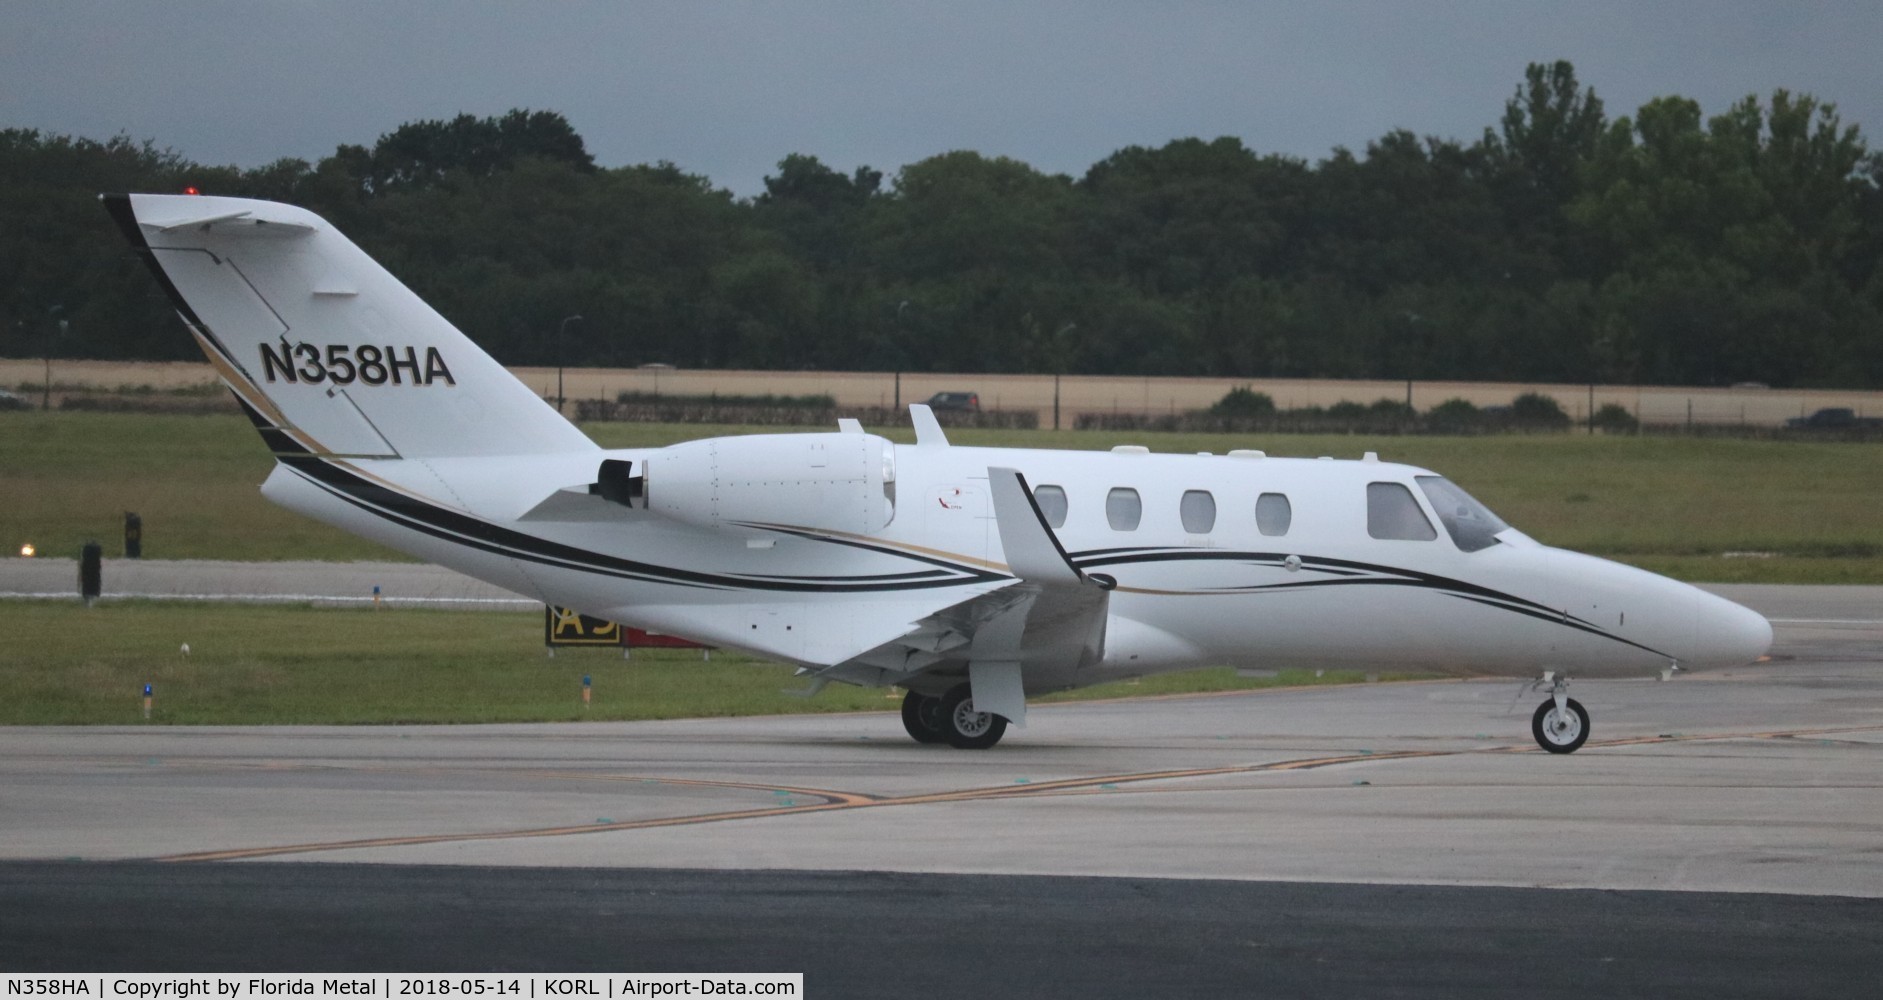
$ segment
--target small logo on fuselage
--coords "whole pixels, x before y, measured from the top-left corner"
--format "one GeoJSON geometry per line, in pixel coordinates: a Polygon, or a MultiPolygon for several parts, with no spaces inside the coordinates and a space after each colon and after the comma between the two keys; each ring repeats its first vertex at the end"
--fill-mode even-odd
{"type": "Polygon", "coordinates": [[[356,382],[371,386],[390,385],[428,386],[440,381],[447,386],[455,386],[455,379],[437,347],[426,347],[422,359],[415,346],[344,345],[282,344],[277,348],[265,342],[259,345],[266,382],[350,385],[356,382]]]}

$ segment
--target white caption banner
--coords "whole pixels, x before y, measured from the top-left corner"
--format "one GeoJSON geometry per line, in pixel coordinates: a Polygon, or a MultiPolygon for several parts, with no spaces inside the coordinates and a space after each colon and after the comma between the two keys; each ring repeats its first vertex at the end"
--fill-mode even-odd
{"type": "Polygon", "coordinates": [[[328,1000],[369,997],[379,1000],[423,1000],[427,998],[487,998],[491,1000],[609,1000],[613,998],[750,996],[803,997],[803,973],[435,974],[423,973],[356,975],[269,973],[265,974],[8,974],[0,975],[0,998],[87,998],[91,1000],[328,1000]]]}

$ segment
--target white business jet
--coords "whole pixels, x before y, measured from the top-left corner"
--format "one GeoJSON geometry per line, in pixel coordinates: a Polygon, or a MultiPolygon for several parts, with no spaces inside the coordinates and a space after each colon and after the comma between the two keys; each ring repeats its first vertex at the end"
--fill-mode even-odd
{"type": "Polygon", "coordinates": [[[1535,677],[1550,691],[1533,715],[1532,735],[1549,752],[1573,753],[1590,735],[1589,713],[1565,692],[1570,676],[1604,678],[1747,664],[1769,649],[1772,629],[1760,615],[1678,581],[1536,543],[1436,473],[1376,460],[1284,459],[1244,450],[1222,456],[952,447],[926,406],[910,407],[918,443],[899,446],[845,419],[837,432],[732,436],[640,450],[602,450],[320,217],[289,205],[219,197],[131,195],[103,199],[278,460],[262,493],[284,507],[547,603],[796,665],[812,682],[904,687],[903,723],[916,741],[986,749],[1025,719],[1028,696],[1143,675],[1223,664],[1247,668],[1332,667],[1535,677]]]}

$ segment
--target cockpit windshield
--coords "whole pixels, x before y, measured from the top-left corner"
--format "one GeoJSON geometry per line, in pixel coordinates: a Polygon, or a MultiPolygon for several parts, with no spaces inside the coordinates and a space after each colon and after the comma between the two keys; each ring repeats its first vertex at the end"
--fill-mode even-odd
{"type": "Polygon", "coordinates": [[[1418,476],[1416,480],[1458,548],[1466,552],[1475,552],[1499,543],[1496,534],[1507,530],[1509,526],[1483,505],[1447,479],[1437,476],[1418,476]]]}

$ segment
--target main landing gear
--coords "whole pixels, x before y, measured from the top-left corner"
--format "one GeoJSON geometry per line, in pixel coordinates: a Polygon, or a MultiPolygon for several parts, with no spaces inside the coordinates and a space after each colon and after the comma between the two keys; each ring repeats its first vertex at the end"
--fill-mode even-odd
{"type": "Polygon", "coordinates": [[[1542,748],[1552,753],[1563,754],[1573,753],[1587,741],[1590,730],[1590,716],[1580,703],[1566,696],[1567,678],[1546,673],[1544,681],[1551,684],[1551,697],[1540,704],[1533,715],[1532,724],[1533,736],[1542,748]]]}
{"type": "Polygon", "coordinates": [[[938,698],[911,690],[904,695],[901,712],[903,723],[910,736],[920,743],[946,743],[960,749],[985,749],[994,746],[1003,736],[1008,724],[1005,718],[991,713],[974,711],[970,685],[963,682],[938,698]]]}

